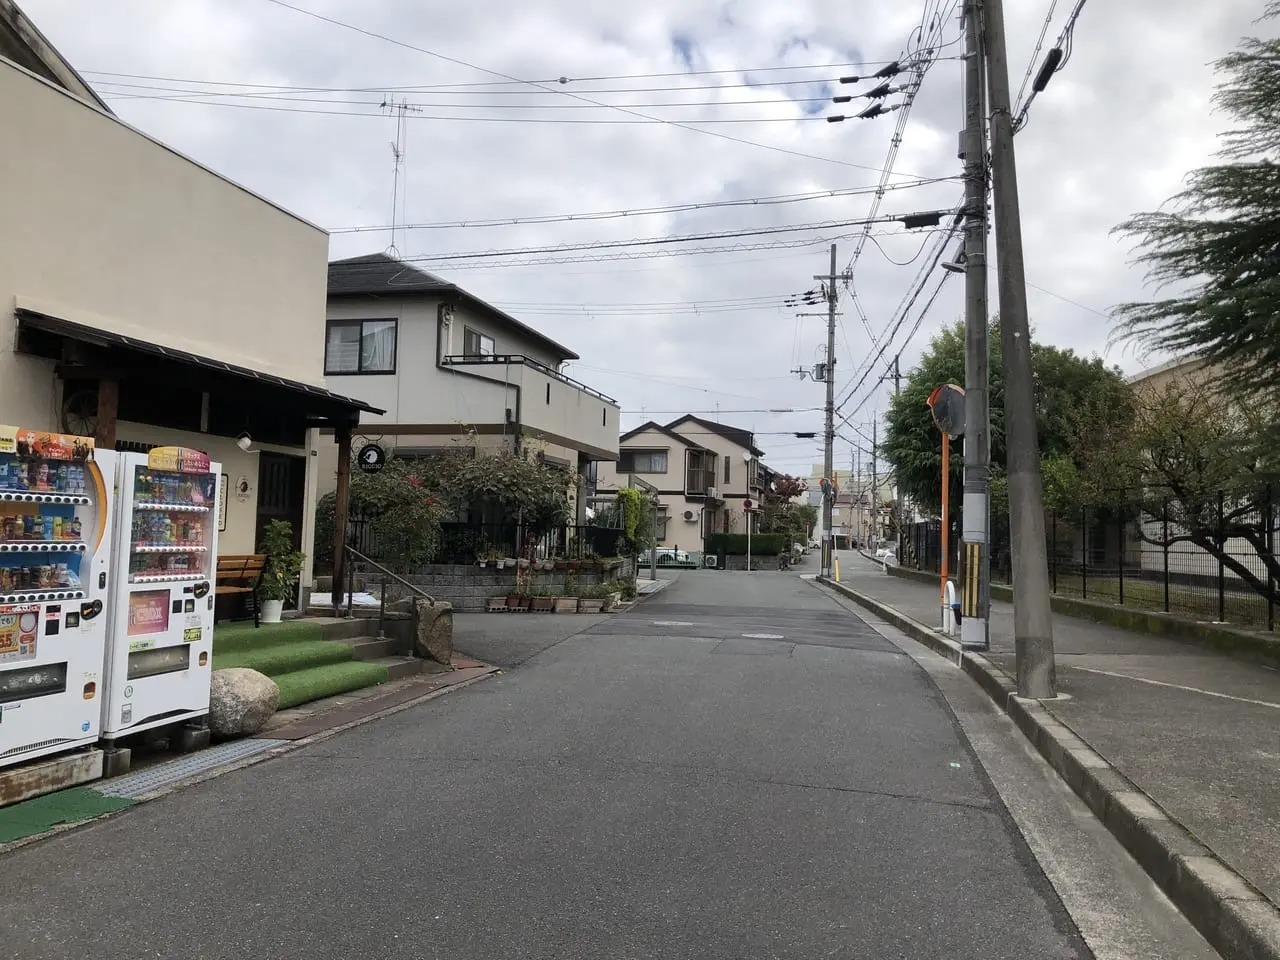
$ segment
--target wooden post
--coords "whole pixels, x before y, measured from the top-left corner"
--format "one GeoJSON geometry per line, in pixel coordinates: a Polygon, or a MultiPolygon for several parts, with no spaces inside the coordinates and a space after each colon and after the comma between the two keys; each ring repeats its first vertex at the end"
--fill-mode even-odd
{"type": "Polygon", "coordinates": [[[114,450],[116,442],[116,431],[118,414],[119,388],[118,380],[112,378],[101,378],[98,384],[97,425],[94,438],[96,446],[108,450],[114,450]]]}
{"type": "Polygon", "coordinates": [[[334,517],[332,603],[336,617],[342,604],[346,578],[346,531],[349,513],[351,455],[351,427],[349,423],[341,423],[335,427],[335,438],[338,448],[334,517]]]}
{"type": "Polygon", "coordinates": [[[940,605],[942,609],[942,622],[945,626],[950,622],[947,618],[951,615],[946,595],[946,588],[948,580],[949,536],[949,483],[950,461],[950,435],[942,432],[942,479],[941,502],[941,547],[940,570],[940,605]]]}

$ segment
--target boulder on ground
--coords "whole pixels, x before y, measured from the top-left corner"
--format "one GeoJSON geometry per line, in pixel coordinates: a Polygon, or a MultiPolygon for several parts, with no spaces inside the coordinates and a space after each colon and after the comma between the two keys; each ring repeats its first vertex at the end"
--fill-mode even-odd
{"type": "Polygon", "coordinates": [[[451,665],[453,646],[452,604],[444,601],[432,602],[420,597],[403,598],[387,606],[387,613],[408,614],[412,621],[414,634],[413,653],[417,657],[434,661],[446,665],[451,665]]]}
{"type": "Polygon", "coordinates": [[[209,727],[214,736],[225,738],[251,735],[261,730],[276,711],[279,703],[279,688],[273,680],[260,672],[247,668],[227,668],[213,671],[210,698],[209,727]]]}

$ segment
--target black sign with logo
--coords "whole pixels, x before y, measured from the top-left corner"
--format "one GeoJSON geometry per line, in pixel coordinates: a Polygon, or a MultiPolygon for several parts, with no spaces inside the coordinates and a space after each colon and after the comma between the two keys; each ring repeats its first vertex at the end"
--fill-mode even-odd
{"type": "Polygon", "coordinates": [[[375,474],[381,472],[386,464],[386,453],[379,445],[372,443],[362,446],[357,455],[357,465],[361,472],[368,474],[375,474]]]}

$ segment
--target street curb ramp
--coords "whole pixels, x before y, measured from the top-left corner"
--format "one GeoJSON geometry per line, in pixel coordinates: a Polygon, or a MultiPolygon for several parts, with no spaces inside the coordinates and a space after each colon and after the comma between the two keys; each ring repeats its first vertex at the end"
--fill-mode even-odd
{"type": "Polygon", "coordinates": [[[1017,697],[1015,683],[1006,673],[982,655],[966,651],[936,631],[881,602],[823,576],[817,581],[870,611],[912,639],[952,660],[1002,708],[1041,754],[1225,960],[1280,960],[1280,909],[1158,805],[1038,701],[1017,697]]]}

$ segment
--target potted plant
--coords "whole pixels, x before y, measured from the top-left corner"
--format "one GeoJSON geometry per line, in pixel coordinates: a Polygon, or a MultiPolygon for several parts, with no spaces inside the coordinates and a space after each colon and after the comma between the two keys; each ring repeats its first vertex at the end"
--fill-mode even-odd
{"type": "Polygon", "coordinates": [[[527,608],[529,599],[527,595],[517,592],[514,590],[506,595],[506,605],[509,610],[522,610],[527,608]]]}
{"type": "Polygon", "coordinates": [[[305,555],[294,547],[292,524],[283,520],[271,520],[265,529],[260,552],[266,556],[259,588],[259,598],[262,605],[260,621],[267,623],[277,623],[281,621],[284,602],[295,595],[305,555]]]}
{"type": "Polygon", "coordinates": [[[586,614],[597,614],[602,612],[607,599],[606,589],[604,585],[598,584],[586,588],[582,591],[579,603],[579,612],[586,614]]]}
{"type": "Polygon", "coordinates": [[[536,612],[553,612],[555,609],[555,598],[540,589],[534,592],[531,598],[531,609],[536,612]]]}

